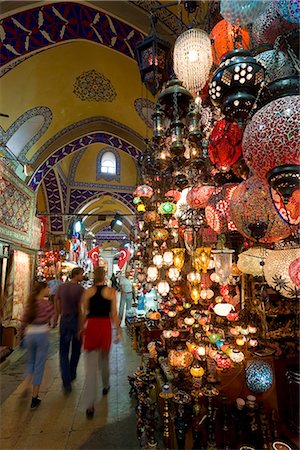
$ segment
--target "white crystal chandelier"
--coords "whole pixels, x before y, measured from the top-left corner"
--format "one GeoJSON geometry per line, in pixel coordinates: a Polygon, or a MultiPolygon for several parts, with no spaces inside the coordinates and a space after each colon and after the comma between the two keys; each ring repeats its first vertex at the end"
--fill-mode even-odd
{"type": "Polygon", "coordinates": [[[195,93],[199,92],[204,86],[208,78],[212,64],[212,59],[211,42],[207,33],[201,29],[193,28],[183,32],[177,39],[174,48],[174,70],[176,75],[183,83],[186,89],[195,93]]]}

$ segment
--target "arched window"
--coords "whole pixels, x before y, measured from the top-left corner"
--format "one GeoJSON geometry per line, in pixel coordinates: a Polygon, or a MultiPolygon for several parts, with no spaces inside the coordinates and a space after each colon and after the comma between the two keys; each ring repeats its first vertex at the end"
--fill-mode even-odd
{"type": "Polygon", "coordinates": [[[111,147],[103,148],[98,154],[97,159],[97,171],[96,175],[98,179],[102,178],[108,180],[113,180],[120,181],[120,156],[117,150],[111,147]]]}

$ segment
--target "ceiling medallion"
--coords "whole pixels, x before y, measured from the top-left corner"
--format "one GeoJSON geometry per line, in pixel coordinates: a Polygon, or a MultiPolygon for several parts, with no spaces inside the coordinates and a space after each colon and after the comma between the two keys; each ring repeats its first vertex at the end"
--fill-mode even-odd
{"type": "Polygon", "coordinates": [[[83,101],[111,102],[115,99],[117,95],[116,91],[111,82],[111,81],[102,74],[93,69],[84,73],[76,78],[73,93],[83,101]]]}

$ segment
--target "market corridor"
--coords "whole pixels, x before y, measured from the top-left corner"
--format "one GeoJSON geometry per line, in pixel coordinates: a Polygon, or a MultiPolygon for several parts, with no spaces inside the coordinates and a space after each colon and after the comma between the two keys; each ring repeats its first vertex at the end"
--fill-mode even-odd
{"type": "Polygon", "coordinates": [[[124,327],[122,342],[112,347],[110,360],[111,374],[110,382],[111,388],[109,394],[103,398],[101,384],[100,387],[93,420],[86,420],[84,398],[84,360],[81,356],[78,368],[77,378],[73,385],[73,391],[66,397],[62,391],[57,349],[58,337],[58,330],[51,331],[51,348],[40,393],[41,405],[35,410],[30,410],[31,393],[24,398],[24,384],[22,378],[25,365],[25,356],[13,361],[9,365],[0,369],[1,385],[1,403],[0,448],[4,450],[13,449],[85,449],[117,449],[131,450],[139,448],[136,433],[135,411],[129,396],[129,387],[127,375],[135,371],[139,364],[139,357],[131,348],[131,343],[124,327]]]}

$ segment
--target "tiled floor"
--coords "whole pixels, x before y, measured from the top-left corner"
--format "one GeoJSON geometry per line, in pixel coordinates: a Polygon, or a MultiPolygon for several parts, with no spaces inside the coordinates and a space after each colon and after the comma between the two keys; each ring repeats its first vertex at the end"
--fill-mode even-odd
{"type": "Polygon", "coordinates": [[[122,342],[112,347],[110,360],[111,372],[110,384],[111,389],[108,395],[103,398],[101,382],[99,381],[99,392],[95,408],[95,415],[93,420],[86,420],[84,399],[85,393],[83,357],[80,359],[77,378],[73,385],[73,392],[66,397],[62,391],[57,352],[51,355],[46,364],[46,369],[40,392],[41,404],[36,410],[30,410],[31,396],[24,397],[24,383],[19,384],[1,405],[0,448],[4,450],[13,449],[79,449],[98,448],[104,450],[110,448],[132,450],[138,447],[135,428],[134,411],[129,395],[129,385],[127,379],[127,375],[135,371],[141,359],[131,348],[131,343],[124,328],[122,342]],[[119,432],[124,432],[124,427],[132,427],[126,431],[132,442],[124,439],[124,446],[120,442],[119,432]],[[114,445],[114,435],[118,444],[114,445]],[[107,435],[112,442],[107,442],[107,435]],[[102,438],[106,434],[106,441],[102,438]],[[100,439],[96,440],[99,433],[100,439]]]}

